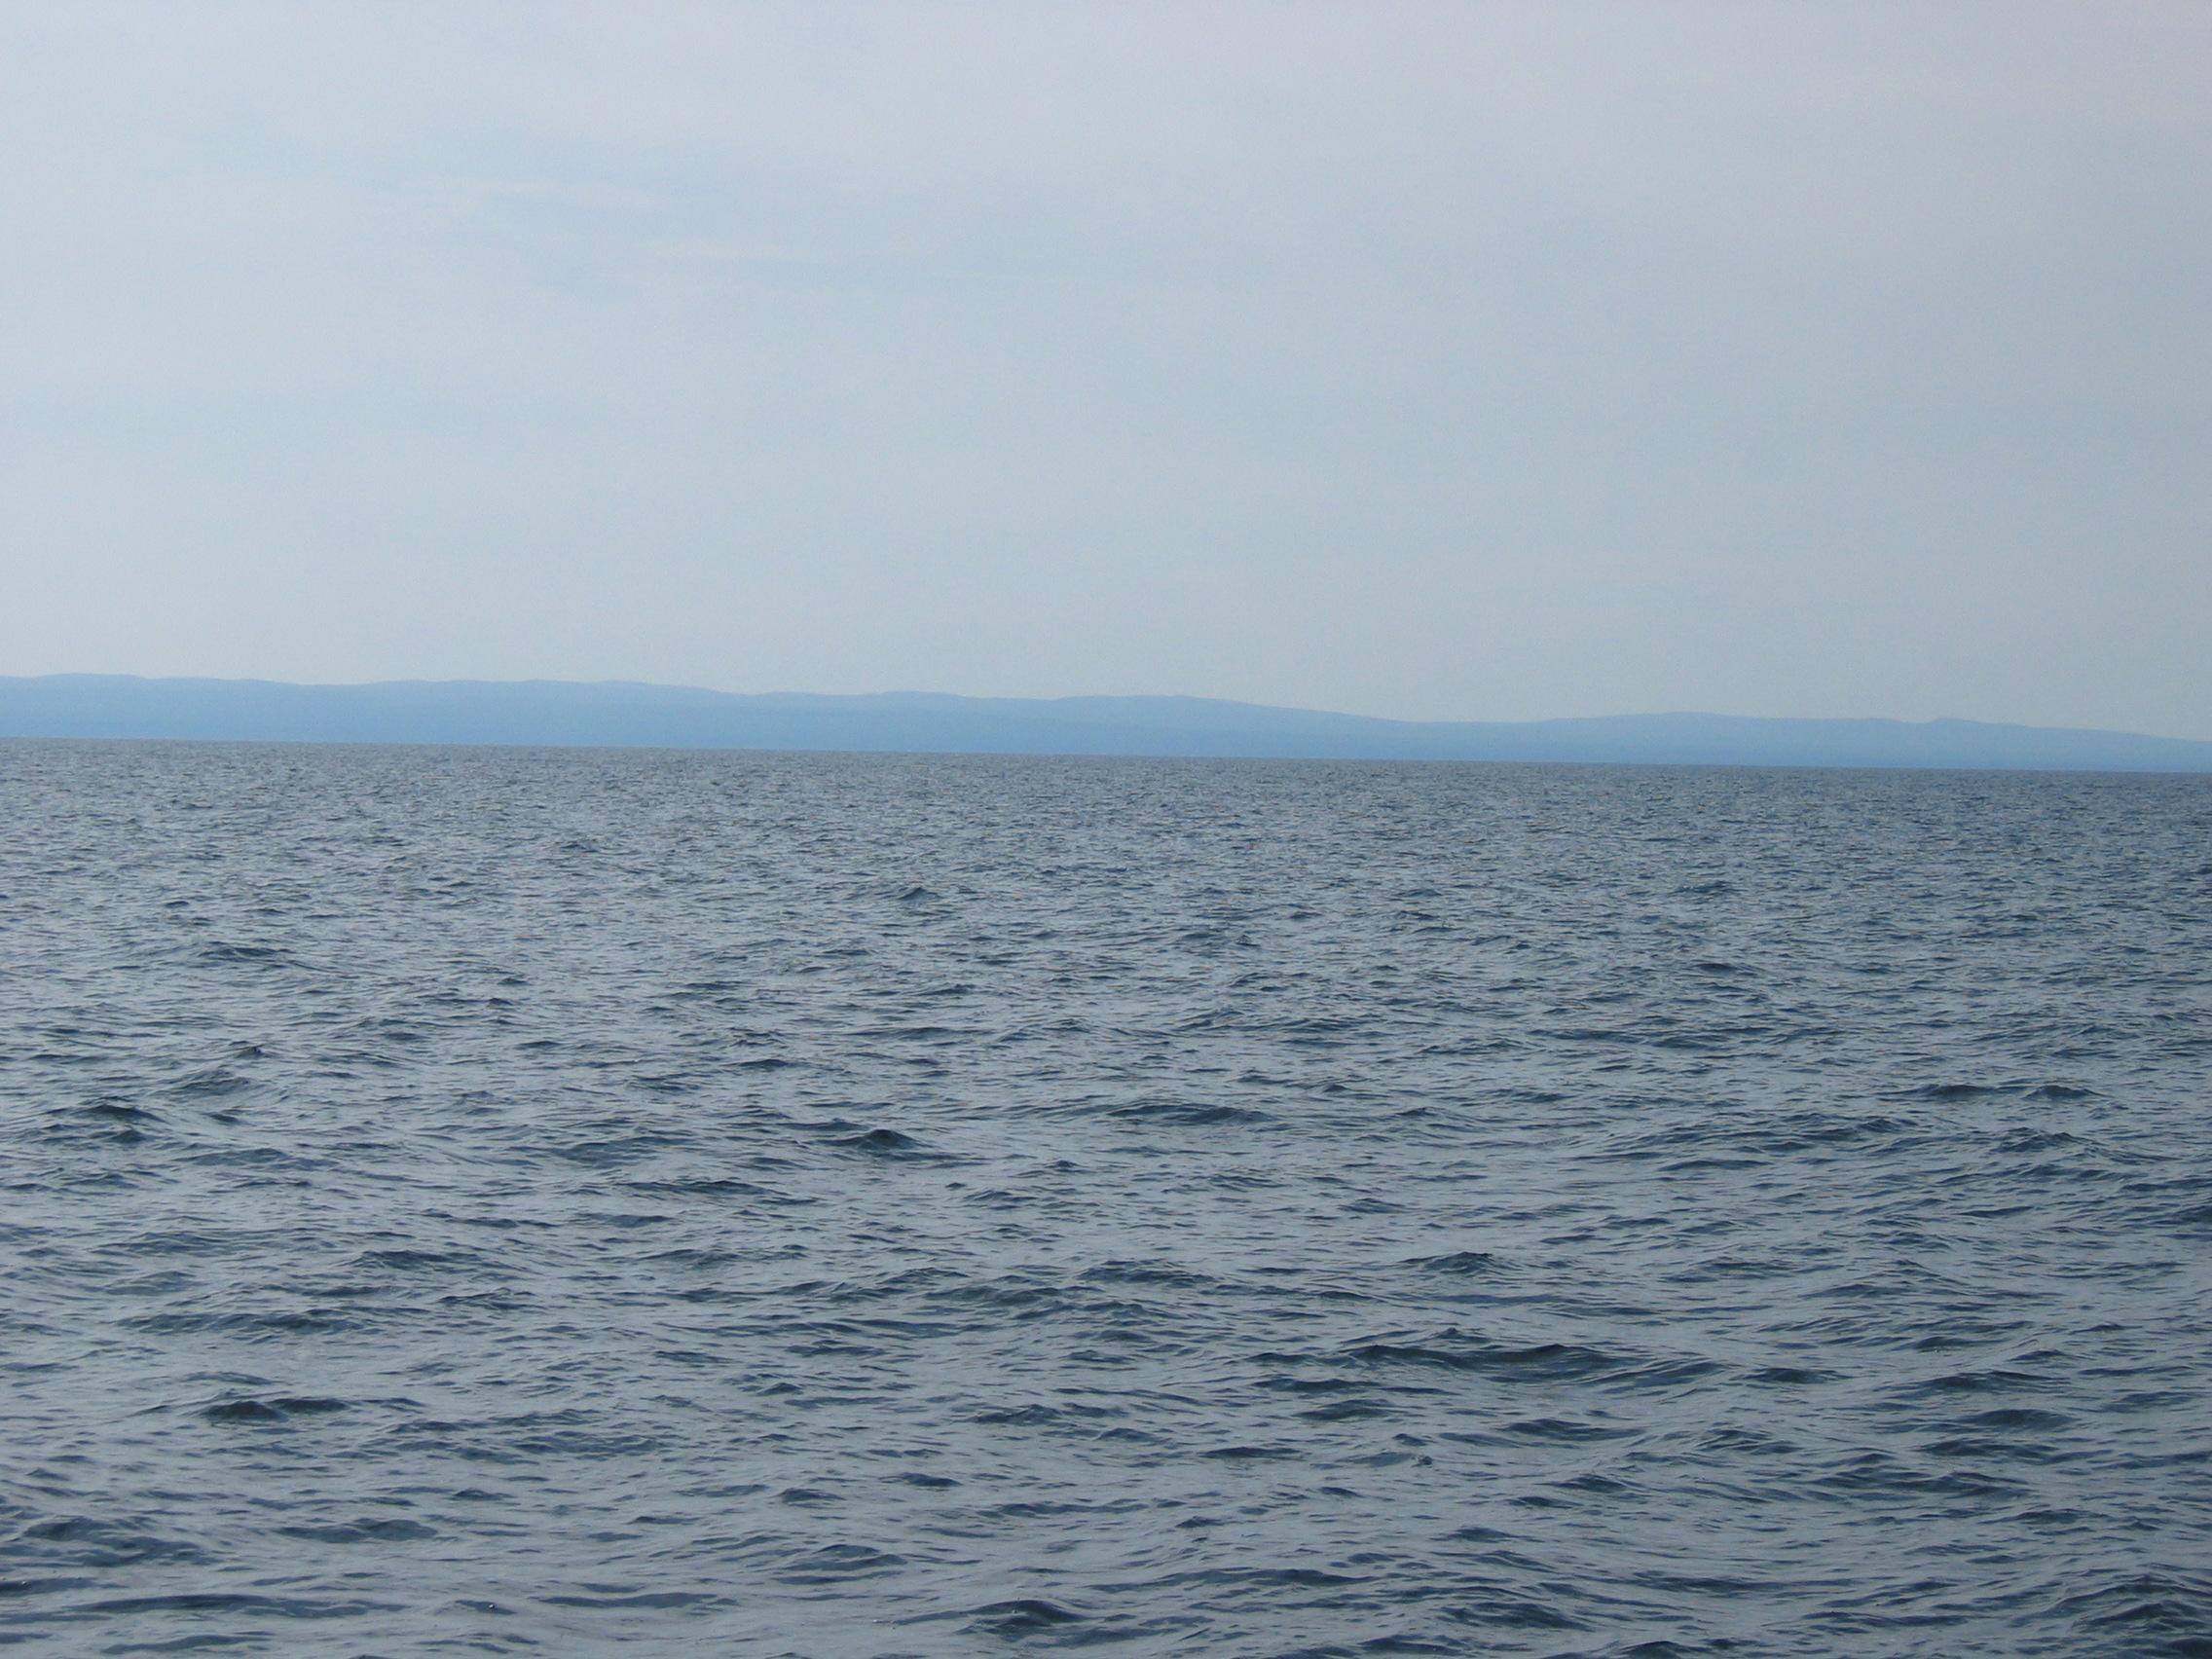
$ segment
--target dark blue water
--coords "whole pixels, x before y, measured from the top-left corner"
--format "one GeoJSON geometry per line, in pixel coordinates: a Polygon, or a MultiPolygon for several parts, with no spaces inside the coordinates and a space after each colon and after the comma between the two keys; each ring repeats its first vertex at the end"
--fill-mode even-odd
{"type": "Polygon", "coordinates": [[[2212,780],[2173,779],[0,743],[0,1639],[39,1653],[940,1655],[1095,1645],[1128,1653],[2212,1654],[2212,780]]]}

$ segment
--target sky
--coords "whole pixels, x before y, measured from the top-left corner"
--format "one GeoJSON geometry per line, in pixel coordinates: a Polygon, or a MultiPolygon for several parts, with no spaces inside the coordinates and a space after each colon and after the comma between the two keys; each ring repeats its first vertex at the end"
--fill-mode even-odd
{"type": "Polygon", "coordinates": [[[345,682],[396,678],[632,679],[747,690],[1196,694],[1417,719],[1508,719],[1659,711],[1997,719],[2212,736],[2212,8],[2181,3],[1466,3],[594,4],[0,1],[0,673],[105,672],[345,682]]]}

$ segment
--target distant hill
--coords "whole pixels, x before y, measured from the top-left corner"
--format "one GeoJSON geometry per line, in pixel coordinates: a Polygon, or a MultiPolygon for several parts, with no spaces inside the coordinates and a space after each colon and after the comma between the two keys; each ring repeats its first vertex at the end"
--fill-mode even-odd
{"type": "Polygon", "coordinates": [[[742,694],[628,682],[399,682],[353,685],[310,685],[264,682],[68,675],[0,679],[0,736],[858,751],[2190,772],[2212,773],[2212,743],[2110,732],[2042,728],[1958,720],[1790,719],[1678,714],[1499,723],[1404,721],[1182,697],[1076,697],[1049,700],[990,699],[921,693],[868,695],[742,694]]]}

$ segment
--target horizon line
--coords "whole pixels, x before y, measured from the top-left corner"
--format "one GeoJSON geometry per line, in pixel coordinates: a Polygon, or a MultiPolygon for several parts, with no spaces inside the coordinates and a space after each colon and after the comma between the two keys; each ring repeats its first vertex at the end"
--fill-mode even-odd
{"type": "Polygon", "coordinates": [[[2024,720],[1942,715],[1918,718],[1893,715],[1758,715],[1685,707],[1581,715],[1556,715],[1519,718],[1393,716],[1186,692],[1121,691],[1041,694],[964,692],[906,686],[874,691],[822,691],[790,687],[762,690],[741,690],[678,682],[620,678],[576,679],[542,676],[508,678],[418,676],[363,680],[305,681],[250,675],[157,674],[89,670],[63,670],[40,674],[0,674],[0,682],[92,681],[271,687],[335,691],[410,687],[556,687],[661,691],[738,699],[808,699],[828,701],[936,699],[975,704],[1175,703],[1416,727],[1514,727],[1675,719],[1925,728],[1945,725],[2086,736],[2131,738],[2212,747],[2212,739],[2112,726],[2052,725],[2024,720]]]}

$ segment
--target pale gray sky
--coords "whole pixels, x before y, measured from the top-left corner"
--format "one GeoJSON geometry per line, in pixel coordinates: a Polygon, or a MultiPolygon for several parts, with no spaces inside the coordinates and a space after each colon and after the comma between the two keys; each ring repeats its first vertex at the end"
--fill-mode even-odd
{"type": "Polygon", "coordinates": [[[0,673],[642,679],[740,689],[1181,692],[1420,718],[1502,719],[1688,708],[1751,714],[1955,716],[2212,734],[2212,4],[66,4],[0,2],[0,673]]]}

